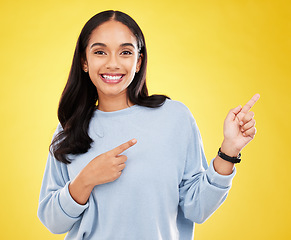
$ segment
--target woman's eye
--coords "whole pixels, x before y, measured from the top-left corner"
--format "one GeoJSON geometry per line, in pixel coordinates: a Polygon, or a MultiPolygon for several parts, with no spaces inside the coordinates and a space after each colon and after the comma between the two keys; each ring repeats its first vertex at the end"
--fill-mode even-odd
{"type": "Polygon", "coordinates": [[[124,51],[120,54],[125,55],[132,55],[132,52],[128,51],[124,51]]]}
{"type": "Polygon", "coordinates": [[[105,55],[106,53],[102,51],[95,51],[94,54],[99,55],[105,55]]]}

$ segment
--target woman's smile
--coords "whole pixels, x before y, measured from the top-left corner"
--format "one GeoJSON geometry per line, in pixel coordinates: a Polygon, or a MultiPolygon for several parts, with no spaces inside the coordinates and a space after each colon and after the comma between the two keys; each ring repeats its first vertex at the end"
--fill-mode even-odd
{"type": "Polygon", "coordinates": [[[113,73],[109,74],[105,73],[106,74],[100,74],[100,78],[106,83],[112,84],[116,84],[122,81],[125,74],[111,74],[113,73]]]}

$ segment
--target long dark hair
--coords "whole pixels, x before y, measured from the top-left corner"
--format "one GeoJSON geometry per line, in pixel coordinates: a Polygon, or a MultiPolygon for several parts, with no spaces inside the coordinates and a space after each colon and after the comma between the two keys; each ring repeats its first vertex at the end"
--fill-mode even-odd
{"type": "Polygon", "coordinates": [[[153,95],[149,96],[146,84],[147,52],[144,36],[140,28],[132,18],[123,12],[110,10],[98,13],[94,16],[84,25],[77,42],[71,67],[67,82],[60,99],[58,110],[58,116],[62,129],[54,138],[50,146],[50,151],[58,161],[68,164],[72,161],[68,158],[67,154],[79,154],[86,153],[90,148],[93,141],[88,134],[88,130],[89,124],[95,109],[98,98],[97,90],[87,73],[82,70],[82,61],[86,59],[86,49],[91,34],[93,30],[103,23],[110,20],[114,20],[122,23],[128,27],[136,37],[137,41],[137,45],[139,52],[143,57],[140,69],[127,89],[127,98],[133,103],[139,105],[153,108],[160,107],[168,97],[164,95],[153,95]]]}

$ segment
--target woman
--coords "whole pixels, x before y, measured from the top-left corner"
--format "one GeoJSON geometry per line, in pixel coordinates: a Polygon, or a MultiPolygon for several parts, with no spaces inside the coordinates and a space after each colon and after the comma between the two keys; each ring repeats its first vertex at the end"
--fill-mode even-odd
{"type": "Polygon", "coordinates": [[[199,131],[192,115],[186,106],[163,95],[148,96],[146,80],[147,53],[143,33],[133,19],[124,13],[116,11],[105,11],[94,16],[84,26],[78,40],[69,77],[59,103],[58,116],[60,121],[53,139],[41,189],[38,216],[45,226],[53,233],[68,233],[65,239],[88,239],[105,240],[124,239],[128,240],[145,239],[173,239],[188,240],[192,239],[194,222],[203,223],[225,200],[235,173],[234,163],[239,162],[239,152],[256,134],[254,115],[250,110],[260,96],[256,94],[246,106],[232,109],[226,117],[224,125],[224,138],[218,155],[213,159],[208,168],[199,131]]]}

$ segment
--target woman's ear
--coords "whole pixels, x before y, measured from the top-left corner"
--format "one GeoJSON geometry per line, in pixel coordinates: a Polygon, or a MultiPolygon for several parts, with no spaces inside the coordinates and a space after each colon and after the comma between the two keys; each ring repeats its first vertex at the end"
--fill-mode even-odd
{"type": "Polygon", "coordinates": [[[82,58],[81,59],[82,68],[84,72],[88,72],[88,65],[87,61],[82,58]]]}
{"type": "Polygon", "coordinates": [[[141,53],[138,60],[136,67],[136,73],[138,73],[140,69],[142,62],[143,58],[143,54],[141,53]]]}

